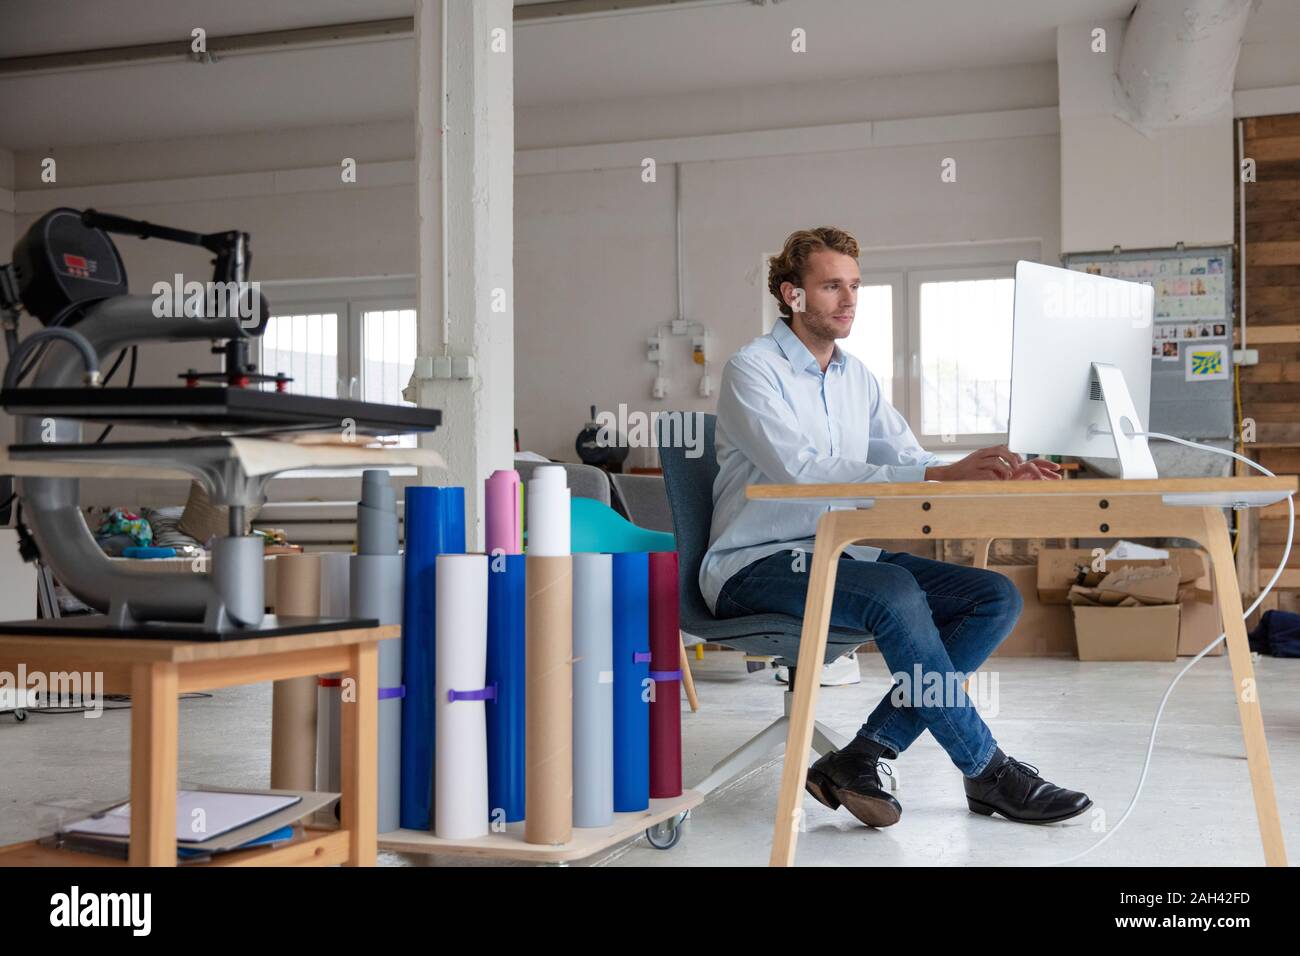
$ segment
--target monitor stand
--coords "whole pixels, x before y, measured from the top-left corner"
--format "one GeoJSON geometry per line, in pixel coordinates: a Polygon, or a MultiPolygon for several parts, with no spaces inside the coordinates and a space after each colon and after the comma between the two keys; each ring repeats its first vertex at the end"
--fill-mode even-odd
{"type": "Polygon", "coordinates": [[[1154,479],[1159,476],[1145,435],[1134,435],[1135,432],[1144,431],[1121,369],[1111,364],[1095,362],[1091,366],[1099,385],[1116,451],[1120,464],[1120,477],[1124,479],[1154,479]]]}

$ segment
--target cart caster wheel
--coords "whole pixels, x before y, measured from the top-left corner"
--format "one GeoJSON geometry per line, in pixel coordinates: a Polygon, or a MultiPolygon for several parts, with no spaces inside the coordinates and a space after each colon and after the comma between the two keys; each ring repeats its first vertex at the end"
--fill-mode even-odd
{"type": "Polygon", "coordinates": [[[18,709],[20,710],[15,710],[14,715],[16,722],[22,722],[26,720],[28,716],[27,712],[24,710],[18,709]]]}
{"type": "Polygon", "coordinates": [[[680,840],[682,833],[680,825],[686,817],[688,813],[682,813],[646,829],[645,834],[647,840],[652,847],[661,850],[668,850],[675,846],[680,840]]]}

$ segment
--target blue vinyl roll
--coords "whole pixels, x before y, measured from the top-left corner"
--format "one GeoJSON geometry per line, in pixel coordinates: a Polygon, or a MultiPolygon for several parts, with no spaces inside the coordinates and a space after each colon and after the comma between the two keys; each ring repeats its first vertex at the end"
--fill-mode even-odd
{"type": "Polygon", "coordinates": [[[643,683],[649,676],[649,558],[643,551],[613,554],[613,672],[614,812],[638,812],[649,808],[649,702],[643,698],[643,683]]]}
{"type": "Polygon", "coordinates": [[[488,590],[487,687],[496,686],[497,697],[487,704],[489,815],[490,822],[508,822],[522,821],[525,814],[525,740],[526,728],[525,691],[526,684],[525,663],[525,556],[521,554],[494,554],[489,557],[488,590]]]}
{"type": "Polygon", "coordinates": [[[464,488],[456,487],[407,486],[405,493],[405,553],[403,580],[402,659],[405,695],[402,701],[401,732],[401,782],[400,821],[403,828],[421,830],[432,829],[435,668],[435,582],[436,556],[441,553],[465,553],[465,521],[464,488]]]}

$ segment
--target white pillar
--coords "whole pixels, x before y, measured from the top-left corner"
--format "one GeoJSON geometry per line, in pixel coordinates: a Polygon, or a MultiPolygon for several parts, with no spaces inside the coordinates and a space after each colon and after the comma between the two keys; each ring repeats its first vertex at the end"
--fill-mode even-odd
{"type": "Polygon", "coordinates": [[[418,348],[422,358],[472,359],[470,378],[421,379],[418,391],[418,404],[443,410],[443,426],[421,441],[442,453],[448,471],[421,474],[423,483],[465,486],[468,550],[482,548],[482,482],[495,469],[512,467],[514,404],[513,312],[513,176],[514,154],[512,1],[508,0],[417,0],[415,16],[418,89],[416,129],[419,253],[418,300],[419,309],[418,348]],[[445,147],[440,127],[445,82],[445,147]]]}

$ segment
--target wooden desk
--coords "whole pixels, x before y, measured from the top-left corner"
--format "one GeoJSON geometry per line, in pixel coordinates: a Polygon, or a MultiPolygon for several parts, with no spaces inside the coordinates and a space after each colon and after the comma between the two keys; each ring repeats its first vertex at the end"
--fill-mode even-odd
{"type": "Polygon", "coordinates": [[[781,867],[793,864],[819,683],[839,557],[846,545],[860,540],[883,539],[982,538],[975,562],[982,565],[988,542],[998,538],[1053,537],[1179,537],[1198,542],[1210,555],[1220,604],[1265,860],[1269,866],[1286,866],[1286,855],[1232,550],[1222,508],[1235,505],[1264,506],[1297,491],[1296,477],[1228,477],[1136,480],[1082,479],[1063,481],[980,481],[829,485],[750,485],[746,496],[754,500],[799,501],[837,506],[818,520],[770,863],[781,867]]]}
{"type": "MultiPolygon", "coordinates": [[[[232,852],[225,861],[228,865],[375,865],[377,850],[377,641],[400,636],[398,625],[219,642],[203,642],[34,635],[0,635],[0,669],[16,673],[21,662],[28,672],[103,672],[104,692],[131,694],[131,816],[130,865],[176,866],[175,828],[178,746],[178,694],[237,685],[338,672],[356,679],[357,703],[343,708],[341,731],[341,830],[313,831],[283,847],[232,852]]],[[[0,852],[0,865],[111,865],[116,861],[93,855],[20,844],[0,852]]]]}

